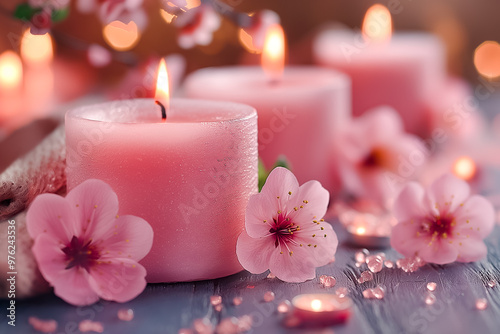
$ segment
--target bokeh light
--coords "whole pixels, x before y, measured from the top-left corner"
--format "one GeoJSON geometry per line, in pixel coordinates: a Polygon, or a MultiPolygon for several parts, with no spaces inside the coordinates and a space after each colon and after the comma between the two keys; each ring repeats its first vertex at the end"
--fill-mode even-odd
{"type": "Polygon", "coordinates": [[[120,21],[113,21],[105,26],[103,29],[103,36],[107,44],[113,48],[118,51],[126,51],[131,49],[136,46],[140,39],[140,33],[136,24],[134,21],[130,21],[130,22],[126,24],[120,21]]]}
{"type": "Polygon", "coordinates": [[[15,89],[21,86],[23,72],[21,59],[16,53],[10,50],[8,50],[0,54],[0,87],[3,89],[15,89]]]}
{"type": "Polygon", "coordinates": [[[362,29],[362,33],[365,39],[380,42],[390,40],[392,33],[392,20],[390,12],[387,7],[380,4],[376,4],[371,7],[367,11],[363,22],[362,29]]]}
{"type": "Polygon", "coordinates": [[[21,42],[21,47],[20,49],[21,57],[26,64],[34,65],[45,64],[49,62],[53,59],[53,46],[52,39],[49,33],[42,35],[35,35],[31,34],[30,30],[26,29],[23,35],[21,42]]]}
{"type": "Polygon", "coordinates": [[[474,64],[478,72],[483,76],[489,79],[495,79],[500,77],[500,44],[495,41],[486,41],[479,45],[476,49],[474,55],[474,64]]]}
{"type": "Polygon", "coordinates": [[[454,162],[453,169],[453,173],[458,177],[462,179],[467,181],[472,179],[475,176],[476,172],[476,165],[474,161],[470,158],[468,157],[462,157],[458,159],[454,162]]]}

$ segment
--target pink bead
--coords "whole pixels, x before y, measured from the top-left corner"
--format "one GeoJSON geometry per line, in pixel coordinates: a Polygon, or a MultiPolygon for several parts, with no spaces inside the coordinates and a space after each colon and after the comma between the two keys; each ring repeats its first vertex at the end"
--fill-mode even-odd
{"type": "Polygon", "coordinates": [[[381,271],[383,267],[383,261],[384,261],[382,257],[378,255],[371,255],[366,257],[366,263],[368,267],[368,268],[371,272],[376,273],[381,271]]]}
{"type": "Polygon", "coordinates": [[[348,289],[345,287],[338,287],[335,292],[335,294],[341,298],[342,298],[346,297],[348,293],[348,289]]]}
{"type": "Polygon", "coordinates": [[[214,331],[214,327],[208,318],[197,318],[199,319],[195,319],[193,323],[193,327],[195,332],[201,334],[212,334],[214,331]]]}
{"type": "Polygon", "coordinates": [[[134,316],[134,311],[131,309],[120,309],[117,314],[118,318],[123,321],[129,321],[133,320],[134,316]]]}
{"type": "Polygon", "coordinates": [[[336,280],[333,276],[321,275],[320,278],[320,282],[323,286],[328,288],[333,286],[336,284],[336,280]]]}
{"type": "Polygon", "coordinates": [[[386,259],[386,254],[382,252],[380,252],[374,255],[381,257],[384,262],[386,259]]]}
{"type": "Polygon", "coordinates": [[[363,249],[361,250],[356,252],[355,255],[355,261],[358,263],[364,263],[367,255],[369,254],[369,251],[367,249],[363,249]]]}
{"type": "Polygon", "coordinates": [[[28,319],[29,324],[37,331],[45,333],[52,333],[56,331],[58,326],[58,325],[57,321],[51,319],[47,320],[43,320],[32,316],[28,319]]]}
{"type": "Polygon", "coordinates": [[[275,299],[275,295],[272,291],[268,291],[264,294],[263,298],[265,302],[270,302],[274,300],[275,299]]]}
{"type": "Polygon", "coordinates": [[[239,332],[246,332],[251,330],[252,329],[253,321],[252,317],[249,315],[244,315],[238,318],[238,320],[239,332]]]}
{"type": "Polygon", "coordinates": [[[426,305],[433,305],[435,303],[436,299],[435,295],[430,293],[426,295],[425,302],[426,305]]]}
{"type": "Polygon", "coordinates": [[[222,297],[219,295],[214,295],[210,297],[210,301],[211,305],[216,306],[216,305],[220,305],[222,302],[222,297]]]}
{"type": "Polygon", "coordinates": [[[87,332],[94,331],[92,332],[102,333],[104,330],[102,323],[89,320],[84,320],[79,323],[79,331],[83,332],[87,332]]]}
{"type": "Polygon", "coordinates": [[[357,262],[356,261],[355,265],[358,269],[359,268],[361,267],[363,263],[357,262]]]}
{"type": "Polygon", "coordinates": [[[384,263],[385,266],[390,269],[394,267],[394,265],[393,261],[388,260],[387,259],[384,263]]]}
{"type": "Polygon", "coordinates": [[[373,292],[374,291],[370,288],[366,289],[362,292],[364,298],[367,299],[371,299],[375,298],[373,292]]]}
{"type": "Polygon", "coordinates": [[[216,305],[214,306],[214,310],[218,312],[221,312],[223,308],[223,305],[221,304],[216,305]]]}
{"type": "Polygon", "coordinates": [[[231,317],[229,318],[225,318],[220,321],[216,328],[216,333],[219,334],[235,334],[239,333],[239,322],[237,318],[235,317],[231,317]]]}
{"type": "Polygon", "coordinates": [[[358,282],[361,283],[367,282],[373,280],[373,273],[369,271],[363,271],[360,276],[360,278],[358,278],[358,282]]]}
{"type": "Polygon", "coordinates": [[[241,297],[234,297],[233,300],[233,305],[237,306],[241,305],[241,304],[243,300],[243,298],[241,297]]]}
{"type": "Polygon", "coordinates": [[[363,297],[367,299],[383,299],[385,295],[385,289],[381,286],[379,285],[374,288],[369,288],[363,291],[363,297]]]}
{"type": "Polygon", "coordinates": [[[492,280],[488,281],[487,285],[491,288],[495,287],[496,286],[496,282],[495,280],[492,280]]]}
{"type": "Polygon", "coordinates": [[[277,277],[272,273],[270,272],[267,276],[268,279],[273,279],[277,277]]]}
{"type": "Polygon", "coordinates": [[[488,304],[487,300],[485,298],[481,298],[476,300],[476,309],[481,310],[483,310],[487,308],[488,304]]]}
{"type": "Polygon", "coordinates": [[[396,265],[397,263],[397,267],[402,269],[403,271],[408,272],[414,272],[424,265],[425,265],[425,262],[420,258],[416,256],[415,257],[405,258],[397,260],[396,265]]]}
{"type": "Polygon", "coordinates": [[[427,286],[427,290],[429,290],[431,292],[435,291],[437,287],[437,283],[433,282],[428,282],[426,288],[427,286]]]}
{"type": "Polygon", "coordinates": [[[286,300],[282,302],[277,306],[277,311],[282,314],[287,313],[290,311],[291,307],[291,303],[287,300],[286,300]]]}

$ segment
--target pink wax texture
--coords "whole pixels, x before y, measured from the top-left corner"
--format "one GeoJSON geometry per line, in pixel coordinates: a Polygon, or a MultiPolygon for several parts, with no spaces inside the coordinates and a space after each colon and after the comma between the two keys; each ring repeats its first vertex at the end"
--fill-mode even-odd
{"type": "Polygon", "coordinates": [[[266,167],[270,169],[280,157],[285,156],[300,184],[313,179],[320,181],[330,191],[337,190],[335,176],[331,171],[329,161],[330,157],[329,153],[332,142],[332,136],[349,121],[351,115],[350,96],[350,81],[348,77],[340,73],[315,67],[285,67],[282,79],[274,82],[270,81],[261,68],[253,66],[210,68],[200,70],[192,74],[186,79],[184,90],[186,97],[233,101],[247,104],[257,108],[259,131],[259,155],[266,167]]]}
{"type": "Polygon", "coordinates": [[[242,270],[235,253],[237,237],[244,227],[244,214],[249,196],[257,191],[257,113],[252,107],[234,103],[179,99],[173,99],[167,114],[167,121],[162,123],[160,107],[151,99],[134,99],[107,103],[75,109],[66,114],[67,179],[69,190],[89,178],[98,178],[108,183],[118,195],[121,215],[130,214],[142,217],[152,225],[154,232],[153,249],[141,262],[147,270],[147,279],[150,283],[200,280],[217,278],[233,274],[242,270]]]}
{"type": "Polygon", "coordinates": [[[349,75],[352,80],[352,99],[353,115],[358,116],[371,109],[383,105],[389,105],[401,114],[406,130],[419,134],[426,121],[422,114],[427,102],[442,86],[446,79],[446,69],[444,47],[437,37],[423,33],[396,33],[387,43],[365,42],[361,35],[348,30],[331,29],[324,31],[315,39],[313,49],[315,60],[321,65],[341,71],[349,75]]]}

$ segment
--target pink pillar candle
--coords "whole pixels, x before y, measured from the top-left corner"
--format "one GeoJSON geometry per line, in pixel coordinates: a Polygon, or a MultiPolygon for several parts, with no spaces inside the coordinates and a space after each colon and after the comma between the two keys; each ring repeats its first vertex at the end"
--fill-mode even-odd
{"type": "Polygon", "coordinates": [[[350,120],[350,81],[347,76],[337,72],[313,67],[286,67],[280,80],[270,81],[261,67],[240,67],[209,68],[200,70],[192,74],[186,79],[184,90],[187,97],[234,101],[247,104],[256,108],[258,113],[259,137],[259,156],[269,170],[281,156],[285,156],[290,165],[300,184],[313,179],[320,181],[324,187],[331,191],[334,187],[334,181],[328,160],[333,135],[350,120]]]}
{"type": "Polygon", "coordinates": [[[446,69],[444,47],[437,37],[423,33],[400,33],[394,34],[389,42],[365,41],[361,35],[348,30],[331,29],[321,32],[314,42],[313,49],[315,60],[320,64],[344,72],[352,78],[352,97],[353,115],[358,116],[375,107],[382,105],[390,105],[402,116],[406,129],[414,133],[419,133],[425,122],[423,111],[429,98],[440,89],[446,78],[446,69]]]}
{"type": "Polygon", "coordinates": [[[118,195],[120,206],[120,214],[130,214],[142,217],[152,225],[154,232],[153,250],[141,261],[148,271],[147,279],[150,283],[200,280],[217,278],[233,274],[242,270],[235,253],[237,237],[244,227],[245,210],[249,196],[257,191],[257,114],[253,108],[240,104],[197,100],[175,99],[171,100],[166,122],[162,122],[160,107],[151,99],[137,99],[113,102],[73,109],[66,114],[67,179],[69,190],[89,178],[100,179],[108,183],[118,195]]]}

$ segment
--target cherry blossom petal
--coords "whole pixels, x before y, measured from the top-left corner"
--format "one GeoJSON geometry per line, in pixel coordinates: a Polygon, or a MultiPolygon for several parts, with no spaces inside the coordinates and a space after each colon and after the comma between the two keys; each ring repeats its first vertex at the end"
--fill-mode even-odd
{"type": "Polygon", "coordinates": [[[402,189],[397,198],[394,204],[393,209],[393,213],[398,222],[408,222],[419,217],[423,217],[427,214],[423,203],[424,195],[424,191],[423,187],[419,184],[415,182],[410,182],[402,189]]]}
{"type": "Polygon", "coordinates": [[[470,192],[470,186],[464,181],[457,178],[450,174],[445,174],[431,184],[426,193],[426,197],[424,201],[428,208],[435,216],[442,215],[455,211],[461,203],[462,205],[468,197],[470,192]]]}
{"type": "MultiPolygon", "coordinates": [[[[121,216],[114,221],[115,224],[109,224],[109,229],[101,234],[102,242],[102,257],[106,259],[109,258],[129,258],[136,261],[139,261],[147,255],[151,249],[154,235],[152,227],[144,220],[138,217],[128,215],[126,216],[121,216]]],[[[104,231],[105,227],[100,230],[104,231]]]]}
{"type": "Polygon", "coordinates": [[[338,238],[331,225],[325,222],[320,224],[320,226],[313,223],[314,230],[310,227],[305,227],[298,233],[296,241],[299,246],[293,246],[294,255],[297,252],[306,252],[313,261],[314,266],[317,267],[323,266],[331,262],[336,252],[338,245],[338,238]],[[312,234],[317,235],[312,238],[312,234]],[[323,230],[319,229],[323,226],[323,230]],[[318,247],[314,247],[315,244],[318,247]],[[311,246],[307,245],[311,244],[311,246]]]}
{"type": "Polygon", "coordinates": [[[402,221],[392,228],[391,235],[391,246],[397,251],[403,255],[407,257],[414,256],[421,248],[426,246],[430,240],[430,237],[422,235],[423,236],[416,236],[420,229],[420,225],[418,221],[414,221],[412,225],[411,221],[412,219],[402,221]]]}
{"type": "Polygon", "coordinates": [[[89,179],[73,189],[67,194],[66,199],[77,213],[76,221],[78,230],[83,232],[77,234],[89,240],[91,235],[95,239],[99,239],[101,234],[105,232],[109,226],[108,224],[100,224],[100,222],[114,222],[119,207],[117,195],[108,184],[100,180],[94,179],[89,179]]]}
{"type": "Polygon", "coordinates": [[[37,196],[29,208],[26,219],[27,221],[27,229],[30,236],[34,239],[40,235],[46,233],[51,236],[58,239],[62,243],[66,243],[70,241],[72,237],[76,232],[71,222],[75,220],[76,216],[69,204],[63,197],[53,194],[43,194],[38,196],[37,196]]]}
{"type": "Polygon", "coordinates": [[[135,261],[128,259],[113,259],[102,263],[92,268],[90,272],[89,283],[93,290],[103,299],[116,301],[121,303],[129,301],[136,297],[143,291],[146,286],[146,269],[135,261]]]}
{"type": "Polygon", "coordinates": [[[461,238],[455,241],[458,245],[458,252],[459,252],[458,256],[457,261],[462,262],[472,262],[480,260],[486,257],[488,251],[486,246],[484,242],[480,239],[470,237],[468,238],[461,238]]]}
{"type": "Polygon", "coordinates": [[[282,254],[277,250],[271,253],[270,266],[270,271],[278,278],[284,281],[294,283],[303,282],[307,280],[313,279],[316,277],[315,264],[315,260],[310,256],[308,252],[297,250],[291,256],[285,249],[282,254]]]}
{"type": "Polygon", "coordinates": [[[358,118],[359,122],[359,126],[363,129],[364,135],[369,134],[370,141],[377,142],[391,142],[394,137],[404,133],[404,126],[401,118],[397,112],[393,108],[386,106],[375,108],[364,114],[358,118]]]}
{"type": "Polygon", "coordinates": [[[277,167],[272,170],[267,179],[261,191],[261,193],[269,194],[269,196],[278,198],[279,208],[281,210],[285,209],[285,204],[289,199],[292,194],[296,193],[299,189],[299,184],[296,178],[292,172],[285,168],[281,167],[277,167]]]}
{"type": "Polygon", "coordinates": [[[450,243],[451,240],[443,239],[431,241],[433,243],[428,243],[419,249],[418,256],[426,262],[438,264],[447,264],[456,261],[459,253],[458,249],[455,245],[450,243]]]}
{"type": "Polygon", "coordinates": [[[483,197],[475,194],[465,201],[463,205],[459,206],[457,210],[454,212],[454,216],[457,222],[457,226],[454,231],[456,232],[473,235],[480,239],[483,239],[491,233],[495,224],[495,212],[491,203],[483,197]]]}
{"type": "Polygon", "coordinates": [[[292,194],[289,201],[286,205],[286,210],[291,212],[290,217],[292,220],[303,221],[311,221],[316,219],[318,220],[322,218],[326,213],[328,206],[330,195],[326,189],[322,187],[321,183],[317,181],[309,181],[300,186],[298,190],[292,194]]]}
{"type": "Polygon", "coordinates": [[[251,273],[255,274],[259,274],[269,269],[271,254],[276,251],[274,244],[274,237],[254,238],[250,237],[244,230],[238,238],[236,248],[236,253],[239,261],[243,268],[244,268],[251,273]]]}
{"type": "Polygon", "coordinates": [[[280,206],[278,202],[279,200],[274,196],[272,197],[265,193],[261,192],[261,193],[252,195],[248,201],[245,219],[245,228],[249,236],[253,238],[262,237],[269,234],[269,230],[273,222],[273,218],[279,209],[280,206]]]}
{"type": "Polygon", "coordinates": [[[89,275],[87,271],[80,267],[73,267],[73,268],[60,272],[56,279],[50,282],[54,289],[55,294],[62,299],[71,304],[79,306],[83,306],[92,304],[99,300],[99,296],[97,294],[91,287],[89,283],[89,275]]]}
{"type": "Polygon", "coordinates": [[[67,261],[66,256],[62,250],[63,245],[57,241],[48,233],[44,233],[39,235],[35,240],[32,249],[33,254],[38,264],[38,268],[45,280],[50,283],[57,279],[66,269],[67,261]]]}

